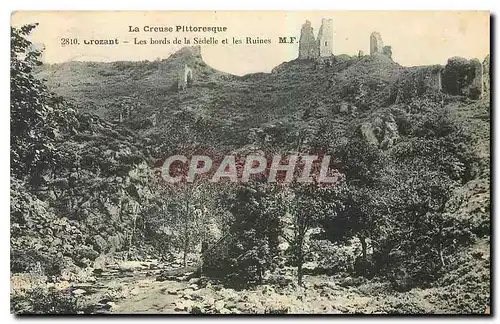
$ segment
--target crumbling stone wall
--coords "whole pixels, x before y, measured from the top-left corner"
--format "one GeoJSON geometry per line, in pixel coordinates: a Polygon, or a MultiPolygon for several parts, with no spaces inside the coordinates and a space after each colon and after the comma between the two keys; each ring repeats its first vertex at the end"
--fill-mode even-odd
{"type": "Polygon", "coordinates": [[[423,79],[424,77],[424,85],[427,87],[440,91],[442,90],[442,75],[443,67],[439,65],[438,66],[434,66],[424,72],[423,79]]]}
{"type": "Polygon", "coordinates": [[[319,50],[317,46],[317,43],[315,39],[313,29],[311,25],[311,22],[307,20],[303,25],[301,31],[299,42],[299,59],[306,59],[317,58],[319,55],[319,50]]]}
{"type": "Polygon", "coordinates": [[[379,54],[383,54],[384,52],[384,46],[382,38],[379,32],[373,32],[370,37],[370,55],[379,54]]]}
{"type": "Polygon", "coordinates": [[[187,66],[187,64],[184,64],[179,71],[178,82],[178,88],[179,90],[183,90],[187,88],[187,87],[191,87],[193,80],[193,74],[192,69],[187,66]]]}
{"type": "Polygon", "coordinates": [[[321,26],[318,35],[318,39],[319,57],[325,57],[333,55],[333,19],[329,19],[323,18],[321,26]]]}
{"type": "Polygon", "coordinates": [[[443,71],[442,80],[443,91],[453,95],[465,95],[472,99],[478,99],[482,97],[484,90],[483,65],[478,59],[469,60],[458,57],[454,57],[449,59],[443,71]]]}
{"type": "Polygon", "coordinates": [[[387,56],[392,59],[392,47],[390,46],[384,46],[382,50],[382,54],[386,55],[387,56]]]}
{"type": "Polygon", "coordinates": [[[433,65],[431,66],[425,66],[409,68],[401,74],[391,90],[390,102],[397,104],[410,102],[413,98],[421,96],[429,90],[436,91],[442,91],[442,76],[443,66],[439,65],[433,65]]]}

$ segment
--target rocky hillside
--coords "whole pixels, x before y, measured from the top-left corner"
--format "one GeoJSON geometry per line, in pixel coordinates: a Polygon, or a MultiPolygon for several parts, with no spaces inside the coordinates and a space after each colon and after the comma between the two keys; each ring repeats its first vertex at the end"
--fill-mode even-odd
{"type": "MultiPolygon", "coordinates": [[[[324,117],[337,124],[340,130],[355,127],[360,121],[373,119],[377,112],[411,103],[415,99],[431,95],[435,97],[439,93],[431,81],[432,72],[444,68],[442,88],[454,95],[462,95],[461,89],[470,88],[472,80],[470,64],[462,59],[452,58],[447,66],[415,67],[402,67],[384,55],[353,57],[342,55],[320,61],[310,60],[296,60],[282,64],[269,73],[258,73],[238,77],[217,71],[206,65],[196,51],[190,48],[184,48],[165,60],[137,62],[72,62],[42,66],[38,76],[47,80],[49,88],[65,98],[71,98],[85,111],[95,113],[109,120],[118,120],[118,115],[122,111],[124,123],[144,134],[155,136],[163,134],[173,115],[185,112],[193,118],[201,120],[212,128],[212,137],[234,148],[252,141],[249,135],[252,129],[274,127],[278,124],[293,124],[309,116],[316,121],[324,117]],[[193,68],[193,86],[181,92],[177,88],[178,70],[185,63],[193,68]],[[459,85],[448,85],[447,78],[465,80],[459,85]]],[[[485,59],[484,84],[489,84],[489,59],[485,59]]],[[[459,105],[462,99],[446,99],[459,105]]]]}

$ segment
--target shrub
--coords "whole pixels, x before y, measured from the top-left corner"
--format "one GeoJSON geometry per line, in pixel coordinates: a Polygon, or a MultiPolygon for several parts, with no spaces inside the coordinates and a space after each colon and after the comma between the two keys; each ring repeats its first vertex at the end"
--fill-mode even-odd
{"type": "Polygon", "coordinates": [[[40,287],[28,290],[25,294],[13,296],[11,299],[11,312],[18,314],[76,314],[82,312],[75,297],[71,295],[71,291],[67,290],[58,291],[53,289],[48,290],[40,287]]]}

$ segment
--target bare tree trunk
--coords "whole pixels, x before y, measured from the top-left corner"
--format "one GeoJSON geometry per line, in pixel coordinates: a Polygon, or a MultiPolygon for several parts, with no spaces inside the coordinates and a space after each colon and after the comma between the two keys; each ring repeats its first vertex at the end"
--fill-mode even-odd
{"type": "Polygon", "coordinates": [[[189,238],[187,233],[186,235],[185,242],[183,252],[183,266],[186,267],[187,267],[187,256],[189,248],[189,238]]]}
{"type": "Polygon", "coordinates": [[[302,237],[298,243],[297,248],[297,284],[300,286],[304,285],[303,284],[303,265],[304,261],[303,250],[303,239],[302,237]]]}
{"type": "Polygon", "coordinates": [[[438,247],[438,255],[440,259],[441,265],[441,267],[445,267],[446,264],[445,263],[444,257],[443,253],[442,244],[443,243],[439,242],[438,247]]]}
{"type": "Polygon", "coordinates": [[[130,258],[130,251],[132,243],[133,237],[135,234],[136,224],[137,216],[136,211],[137,213],[136,208],[134,208],[134,212],[133,225],[132,231],[129,237],[128,247],[127,256],[127,262],[130,258]]]}
{"type": "Polygon", "coordinates": [[[186,191],[185,196],[186,219],[184,223],[184,237],[185,235],[183,250],[183,265],[185,269],[187,266],[187,256],[190,242],[189,241],[189,229],[188,224],[191,220],[190,217],[191,217],[189,205],[190,195],[188,197],[188,191],[186,191]]]}
{"type": "Polygon", "coordinates": [[[299,261],[297,268],[297,274],[298,278],[297,283],[300,287],[301,286],[303,285],[303,262],[301,261],[299,261]]]}
{"type": "Polygon", "coordinates": [[[442,227],[439,228],[438,239],[438,244],[437,248],[439,259],[440,257],[441,267],[445,267],[445,262],[443,253],[442,242],[442,227]]]}

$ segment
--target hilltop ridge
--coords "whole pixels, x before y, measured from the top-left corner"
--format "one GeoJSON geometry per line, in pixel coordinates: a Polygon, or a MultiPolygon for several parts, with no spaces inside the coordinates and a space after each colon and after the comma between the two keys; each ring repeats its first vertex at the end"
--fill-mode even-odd
{"type": "MultiPolygon", "coordinates": [[[[50,89],[60,96],[70,98],[85,111],[94,113],[105,119],[123,123],[149,136],[163,132],[166,120],[175,112],[192,111],[213,128],[215,137],[223,138],[229,130],[235,134],[227,145],[235,147],[249,143],[248,133],[251,129],[273,124],[278,121],[294,121],[310,109],[317,117],[333,116],[341,129],[364,118],[379,109],[400,103],[407,102],[426,93],[443,94],[447,91],[454,95],[468,94],[479,86],[473,85],[478,61],[452,58],[446,66],[403,67],[384,54],[348,56],[343,54],[309,59],[297,59],[280,64],[269,73],[254,73],[240,77],[215,70],[203,61],[200,46],[182,48],[164,60],[133,62],[70,62],[42,66],[37,75],[46,80],[50,89]],[[192,70],[192,81],[189,88],[179,91],[180,70],[185,66],[192,70]]],[[[485,60],[483,64],[484,71],[484,90],[489,80],[489,61],[485,60]]]]}

